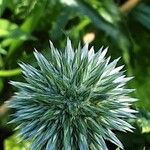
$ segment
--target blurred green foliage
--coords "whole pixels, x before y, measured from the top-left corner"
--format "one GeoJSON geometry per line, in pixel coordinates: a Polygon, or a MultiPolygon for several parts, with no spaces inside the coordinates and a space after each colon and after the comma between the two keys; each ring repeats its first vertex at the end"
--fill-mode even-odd
{"type": "Polygon", "coordinates": [[[5,150],[25,150],[29,149],[29,145],[30,145],[27,141],[26,143],[24,142],[20,142],[20,138],[19,138],[15,135],[12,136],[7,139],[6,139],[4,144],[5,146],[5,150]]]}
{"type": "MultiPolygon", "coordinates": [[[[40,0],[42,1],[34,0],[0,0],[0,104],[1,104],[10,99],[14,91],[9,84],[9,80],[22,80],[20,73],[20,69],[17,64],[18,62],[22,61],[30,63],[34,66],[33,49],[34,47],[39,50],[43,50],[43,53],[47,54],[48,39],[52,40],[59,48],[63,47],[68,35],[75,45],[76,45],[80,39],[83,43],[87,41],[87,38],[91,40],[91,44],[97,49],[103,45],[105,46],[109,46],[109,53],[115,58],[122,55],[122,62],[119,63],[126,65],[127,74],[136,77],[129,86],[136,89],[136,92],[132,95],[140,100],[135,104],[135,108],[140,111],[136,119],[133,123],[136,128],[135,133],[128,133],[120,135],[121,138],[126,148],[131,150],[136,149],[136,150],[149,149],[150,147],[150,90],[150,43],[149,45],[150,37],[150,2],[146,0],[141,1],[134,6],[129,12],[121,9],[127,2],[127,0],[107,0],[103,1],[95,0],[90,1],[86,0],[40,0]],[[134,139],[129,142],[129,141],[124,139],[127,137],[134,139]]],[[[6,139],[6,147],[7,147],[18,140],[14,138],[6,139]]],[[[0,123],[0,129],[2,129],[8,125],[0,123]]],[[[1,120],[5,119],[5,117],[0,115],[1,120]]]]}

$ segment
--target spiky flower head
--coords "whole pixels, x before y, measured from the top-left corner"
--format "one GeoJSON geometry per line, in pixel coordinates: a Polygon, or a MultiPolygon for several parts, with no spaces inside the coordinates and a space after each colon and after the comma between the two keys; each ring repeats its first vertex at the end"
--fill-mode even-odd
{"type": "Polygon", "coordinates": [[[31,150],[94,150],[92,149],[101,150],[108,150],[104,140],[107,140],[117,145],[118,147],[123,148],[121,143],[112,131],[113,130],[118,130],[123,132],[132,130],[132,126],[126,122],[126,119],[134,117],[133,113],[136,112],[128,107],[135,99],[129,97],[128,94],[133,90],[125,88],[125,84],[132,78],[125,77],[122,70],[123,66],[115,67],[119,59],[116,59],[110,63],[110,57],[106,58],[107,48],[103,50],[103,47],[95,54],[93,47],[88,51],[88,43],[81,49],[80,44],[75,51],[72,47],[70,40],[68,38],[66,47],[63,53],[56,49],[50,41],[50,48],[49,59],[47,59],[39,52],[35,51],[34,54],[38,64],[37,68],[24,63],[20,64],[26,82],[11,82],[14,86],[18,88],[18,91],[11,101],[9,102],[9,106],[16,109],[12,122],[17,123],[20,134],[26,140],[32,140],[31,150]]]}

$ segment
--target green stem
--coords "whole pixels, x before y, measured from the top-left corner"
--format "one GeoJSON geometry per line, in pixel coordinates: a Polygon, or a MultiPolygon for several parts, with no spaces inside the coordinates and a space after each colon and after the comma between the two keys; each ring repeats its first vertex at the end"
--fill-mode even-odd
{"type": "Polygon", "coordinates": [[[18,69],[8,70],[1,70],[0,73],[0,77],[6,77],[15,76],[21,74],[21,69],[17,68],[18,69]]]}

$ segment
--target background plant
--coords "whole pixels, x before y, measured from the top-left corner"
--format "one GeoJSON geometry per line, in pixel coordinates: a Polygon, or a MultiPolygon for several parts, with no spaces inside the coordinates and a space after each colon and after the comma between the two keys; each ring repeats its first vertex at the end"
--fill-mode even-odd
{"type": "Polygon", "coordinates": [[[43,53],[47,54],[48,39],[51,39],[57,47],[63,48],[67,34],[74,42],[75,46],[81,38],[83,43],[84,43],[87,38],[95,37],[91,44],[95,46],[95,50],[101,45],[109,45],[110,49],[109,53],[115,58],[122,55],[123,60],[122,64],[126,64],[127,74],[135,76],[134,82],[128,86],[137,89],[134,95],[140,100],[134,105],[140,112],[136,121],[132,123],[137,127],[133,135],[128,133],[127,140],[126,135],[118,133],[118,135],[127,149],[139,149],[148,148],[150,143],[149,130],[150,123],[149,118],[150,105],[149,98],[150,92],[149,88],[150,82],[149,77],[150,71],[149,67],[150,65],[149,54],[150,56],[149,47],[150,47],[149,42],[150,36],[149,32],[150,16],[150,11],[149,1],[147,0],[140,1],[136,0],[130,2],[123,0],[105,0],[104,2],[96,0],[91,1],[83,0],[82,1],[76,0],[67,1],[63,0],[41,0],[40,2],[36,0],[1,0],[0,5],[0,81],[0,99],[1,106],[0,110],[1,124],[0,131],[2,136],[0,141],[3,142],[3,139],[12,133],[10,127],[6,126],[8,111],[3,103],[13,95],[13,88],[8,84],[9,80],[23,80],[20,75],[21,74],[20,69],[17,63],[21,61],[28,62],[35,65],[35,60],[32,53],[34,46],[38,49],[44,49],[43,53]]]}

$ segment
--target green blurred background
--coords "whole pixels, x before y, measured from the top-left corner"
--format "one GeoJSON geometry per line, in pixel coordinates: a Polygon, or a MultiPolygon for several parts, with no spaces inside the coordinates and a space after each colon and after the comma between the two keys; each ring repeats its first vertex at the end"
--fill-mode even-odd
{"type": "MultiPolygon", "coordinates": [[[[20,140],[13,131],[14,126],[8,125],[7,123],[10,118],[11,111],[6,107],[5,102],[11,98],[15,91],[9,83],[10,80],[22,80],[20,69],[17,63],[21,61],[34,65],[35,60],[33,56],[33,52],[34,48],[42,52],[46,55],[49,51],[48,44],[49,39],[54,42],[54,45],[62,50],[66,42],[66,37],[70,37],[75,48],[80,40],[82,44],[87,42],[94,46],[96,51],[102,46],[109,46],[109,55],[111,55],[113,59],[121,56],[122,58],[119,64],[125,64],[126,74],[130,76],[134,76],[134,80],[130,82],[129,87],[137,89],[132,95],[140,100],[132,106],[139,111],[135,120],[129,120],[135,128],[134,133],[116,133],[125,146],[125,150],[150,150],[150,1],[148,0],[70,0],[0,0],[0,150],[28,150],[29,142],[19,142],[20,140]]],[[[110,145],[108,149],[113,150],[112,145],[110,145]]]]}

